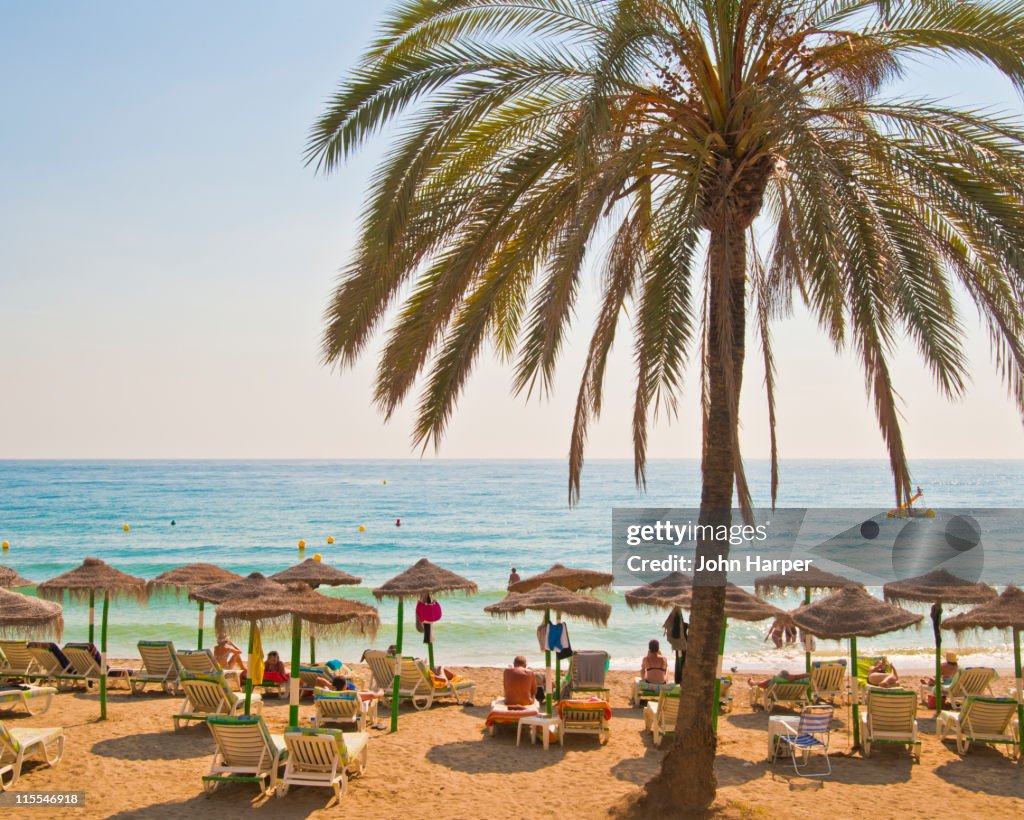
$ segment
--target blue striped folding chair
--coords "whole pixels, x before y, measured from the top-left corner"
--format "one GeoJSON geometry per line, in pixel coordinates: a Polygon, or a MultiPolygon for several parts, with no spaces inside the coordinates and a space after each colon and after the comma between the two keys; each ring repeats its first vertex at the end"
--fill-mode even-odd
{"type": "Polygon", "coordinates": [[[831,724],[833,716],[833,708],[829,706],[810,706],[803,710],[793,733],[779,736],[776,740],[776,752],[781,748],[788,748],[795,772],[799,775],[807,777],[823,777],[831,774],[831,764],[828,754],[831,724]],[[810,755],[814,752],[820,752],[825,757],[826,771],[812,773],[808,772],[810,755]],[[802,759],[802,763],[798,762],[798,756],[802,759]]]}

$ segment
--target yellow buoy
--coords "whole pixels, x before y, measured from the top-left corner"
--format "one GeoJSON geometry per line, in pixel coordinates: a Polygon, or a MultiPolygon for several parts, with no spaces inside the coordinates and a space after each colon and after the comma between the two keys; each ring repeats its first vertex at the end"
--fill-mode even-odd
{"type": "Polygon", "coordinates": [[[333,544],[334,542],[334,537],[332,536],[328,536],[326,540],[328,545],[329,544],[333,544]]]}
{"type": "Polygon", "coordinates": [[[361,525],[358,527],[358,531],[361,532],[365,532],[366,530],[365,526],[363,525],[361,525]]]}
{"type": "Polygon", "coordinates": [[[313,555],[313,560],[317,562],[321,562],[322,558],[321,553],[317,553],[313,555]]]}
{"type": "Polygon", "coordinates": [[[5,540],[2,543],[2,549],[4,550],[8,550],[10,546],[9,542],[5,540]]]}
{"type": "Polygon", "coordinates": [[[130,525],[126,522],[123,526],[123,531],[125,532],[129,532],[130,530],[130,525]]]}
{"type": "Polygon", "coordinates": [[[303,540],[299,540],[298,543],[298,547],[301,551],[301,549],[305,549],[306,545],[305,541],[303,540]]]}

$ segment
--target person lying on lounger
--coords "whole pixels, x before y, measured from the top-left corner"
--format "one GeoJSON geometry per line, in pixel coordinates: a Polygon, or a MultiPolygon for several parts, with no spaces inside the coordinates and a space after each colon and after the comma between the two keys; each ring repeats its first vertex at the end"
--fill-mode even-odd
{"type": "Polygon", "coordinates": [[[897,672],[883,655],[870,669],[867,678],[867,683],[873,686],[885,688],[893,688],[900,685],[899,677],[897,672]]]}
{"type": "Polygon", "coordinates": [[[756,686],[766,690],[772,683],[781,679],[785,681],[795,683],[799,682],[804,683],[809,682],[808,676],[805,672],[797,673],[790,673],[785,670],[783,670],[776,675],[771,676],[759,681],[757,681],[752,678],[748,679],[748,684],[752,687],[756,686]]]}

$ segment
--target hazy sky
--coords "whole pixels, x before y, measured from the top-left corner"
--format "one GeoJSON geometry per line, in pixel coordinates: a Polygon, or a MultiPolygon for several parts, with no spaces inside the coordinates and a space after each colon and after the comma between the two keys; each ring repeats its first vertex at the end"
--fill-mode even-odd
{"type": "MultiPolygon", "coordinates": [[[[378,140],[345,169],[327,179],[302,166],[301,155],[308,129],[333,87],[356,60],[386,2],[26,3],[0,0],[0,86],[3,103],[0,169],[0,458],[59,457],[402,457],[410,455],[411,408],[385,426],[370,402],[373,361],[338,376],[318,363],[322,313],[337,273],[351,251],[368,174],[386,146],[378,140]]],[[[884,451],[853,355],[838,356],[802,315],[777,326],[779,447],[785,457],[884,457],[884,451]]],[[[966,308],[974,383],[969,397],[953,406],[939,397],[910,348],[895,366],[910,457],[1024,457],[1022,426],[996,375],[974,309],[966,308]]],[[[543,403],[510,397],[510,373],[491,360],[483,361],[455,416],[442,457],[564,457],[586,333],[593,322],[584,299],[574,342],[565,354],[557,393],[543,403]]],[[[1010,87],[979,68],[922,66],[903,85],[917,92],[1021,113],[1010,87]]],[[[591,437],[591,457],[630,456],[631,350],[623,337],[609,374],[607,410],[591,437]]],[[[695,382],[678,420],[659,424],[651,439],[651,456],[698,456],[700,427],[695,382]]],[[[749,458],[767,455],[767,427],[760,362],[752,344],[742,412],[744,448],[749,458]]]]}

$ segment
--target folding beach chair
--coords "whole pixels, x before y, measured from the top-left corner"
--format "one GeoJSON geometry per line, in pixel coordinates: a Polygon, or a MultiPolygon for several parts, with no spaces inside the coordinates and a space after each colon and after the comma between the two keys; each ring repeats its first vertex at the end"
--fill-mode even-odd
{"type": "Polygon", "coordinates": [[[637,676],[633,682],[630,698],[630,705],[634,707],[638,707],[649,701],[656,700],[663,694],[678,690],[678,685],[672,682],[662,684],[650,683],[637,676]]]}
{"type": "Polygon", "coordinates": [[[601,743],[606,743],[610,736],[610,729],[608,725],[611,717],[611,709],[607,702],[599,700],[582,700],[567,699],[559,701],[558,707],[559,727],[559,737],[560,745],[564,745],[564,739],[567,734],[580,734],[597,735],[601,743]]]}
{"type": "Polygon", "coordinates": [[[873,744],[889,744],[910,745],[914,761],[920,763],[921,742],[918,738],[918,728],[916,719],[917,697],[915,691],[869,687],[866,694],[866,704],[860,713],[862,751],[865,758],[870,757],[873,744]]]}
{"type": "Polygon", "coordinates": [[[209,773],[203,777],[204,791],[210,796],[223,782],[238,782],[257,783],[262,793],[273,794],[277,783],[280,767],[284,764],[287,754],[283,736],[270,734],[261,716],[214,716],[206,719],[217,746],[209,773]]]}
{"type": "Polygon", "coordinates": [[[8,728],[0,721],[0,791],[14,786],[19,780],[25,760],[37,754],[48,766],[54,766],[61,760],[64,748],[64,737],[62,728],[8,728]]]}
{"type": "Polygon", "coordinates": [[[175,654],[181,672],[187,672],[197,675],[221,675],[226,679],[229,685],[233,683],[237,689],[241,689],[240,682],[241,670],[236,669],[228,670],[223,669],[218,662],[212,650],[207,649],[199,650],[177,650],[175,654]]]}
{"type": "Polygon", "coordinates": [[[812,664],[810,679],[812,701],[828,701],[834,703],[846,693],[846,662],[832,661],[817,661],[812,664]]]}
{"type": "Polygon", "coordinates": [[[773,738],[771,759],[774,763],[780,748],[788,748],[795,773],[805,777],[823,777],[831,774],[831,765],[828,753],[833,710],[831,706],[820,705],[804,707],[798,719],[788,718],[775,718],[776,722],[785,722],[791,732],[787,734],[777,735],[773,738]],[[810,755],[814,752],[819,752],[825,757],[826,771],[813,773],[808,771],[810,755]],[[803,759],[802,768],[798,760],[798,756],[803,759]]]}
{"type": "Polygon", "coordinates": [[[607,652],[600,650],[578,650],[571,656],[569,668],[565,680],[565,685],[562,691],[562,698],[571,698],[579,694],[589,694],[600,698],[607,699],[609,695],[609,690],[606,684],[606,676],[609,660],[609,656],[607,652]]]}
{"type": "Polygon", "coordinates": [[[770,714],[778,703],[786,703],[792,705],[797,710],[809,705],[808,698],[809,683],[806,679],[802,681],[790,681],[785,678],[777,677],[765,688],[754,686],[750,688],[751,707],[761,706],[770,714]]]}
{"type": "MultiPolygon", "coordinates": [[[[244,710],[245,697],[242,693],[231,691],[223,675],[202,675],[183,672],[180,676],[180,685],[185,697],[180,711],[172,717],[174,729],[178,731],[181,723],[191,721],[205,721],[209,716],[239,714],[244,710]]],[[[263,705],[261,696],[254,692],[251,696],[251,711],[261,714],[263,705]]]]}
{"type": "Polygon", "coordinates": [[[959,754],[966,755],[972,743],[1006,744],[1010,746],[1010,755],[1013,760],[1019,757],[1019,734],[1021,730],[1016,721],[1017,701],[1013,698],[1001,698],[968,696],[964,701],[960,711],[941,711],[938,721],[939,740],[944,740],[952,733],[959,754]]]}
{"type": "Polygon", "coordinates": [[[349,733],[334,729],[312,728],[290,728],[284,735],[287,752],[285,773],[276,790],[278,798],[284,798],[291,786],[316,786],[332,788],[339,801],[346,790],[349,776],[358,776],[364,773],[368,760],[368,735],[364,732],[349,733]]]}
{"type": "Polygon", "coordinates": [[[0,685],[0,709],[12,710],[21,705],[29,715],[43,714],[50,708],[53,698],[57,691],[54,687],[25,684],[19,685],[0,685]]]}
{"type": "Polygon", "coordinates": [[[159,684],[165,693],[172,694],[177,690],[180,671],[173,643],[169,641],[138,641],[138,647],[143,666],[141,670],[134,671],[131,676],[130,683],[132,694],[140,694],[148,684],[159,684]]]}
{"type": "Polygon", "coordinates": [[[361,699],[356,691],[349,690],[343,691],[330,690],[317,687],[314,691],[314,716],[311,721],[315,727],[324,727],[327,723],[348,724],[353,725],[357,732],[364,731],[367,717],[367,710],[366,703],[361,699]]]}
{"type": "Polygon", "coordinates": [[[30,679],[38,676],[44,672],[29,649],[28,641],[8,640],[1,640],[0,645],[0,654],[2,658],[0,665],[0,680],[18,678],[30,679]]]}
{"type": "Polygon", "coordinates": [[[652,701],[648,703],[644,711],[645,729],[652,732],[654,744],[660,746],[662,737],[674,736],[679,707],[680,695],[679,690],[662,694],[657,701],[652,701]]]}

